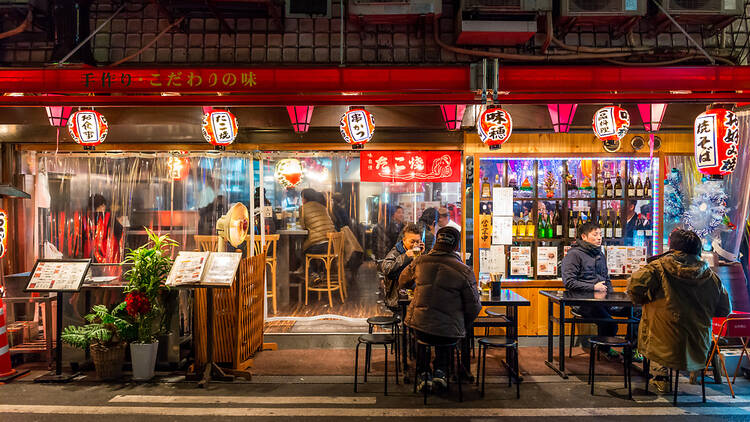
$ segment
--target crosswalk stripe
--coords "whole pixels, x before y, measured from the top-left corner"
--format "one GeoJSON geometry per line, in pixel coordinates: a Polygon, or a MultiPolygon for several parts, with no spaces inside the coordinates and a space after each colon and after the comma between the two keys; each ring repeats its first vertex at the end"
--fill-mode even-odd
{"type": "Polygon", "coordinates": [[[273,404],[277,405],[288,404],[323,404],[328,405],[337,404],[341,405],[350,404],[376,404],[376,397],[368,396],[349,397],[337,396],[332,397],[318,396],[268,396],[264,397],[258,396],[201,396],[197,395],[179,396],[139,395],[117,395],[108,401],[112,403],[170,403],[193,404],[273,404]]]}
{"type": "Polygon", "coordinates": [[[750,407],[654,407],[552,408],[432,408],[400,408],[392,409],[361,407],[355,408],[220,408],[198,407],[159,407],[93,406],[25,405],[0,405],[0,414],[55,414],[78,415],[125,415],[178,416],[271,417],[370,417],[403,417],[407,418],[420,417],[482,418],[487,417],[579,417],[612,416],[745,416],[750,414],[750,407]]]}
{"type": "MultiPolygon", "coordinates": [[[[706,395],[706,403],[712,403],[733,404],[746,402],[750,402],[750,396],[742,395],[737,395],[733,399],[729,393],[725,395],[706,395]]],[[[673,403],[673,394],[665,394],[667,395],[654,396],[633,396],[633,400],[637,403],[673,403]]],[[[678,403],[702,403],[702,397],[699,392],[697,395],[678,395],[678,403]]]]}

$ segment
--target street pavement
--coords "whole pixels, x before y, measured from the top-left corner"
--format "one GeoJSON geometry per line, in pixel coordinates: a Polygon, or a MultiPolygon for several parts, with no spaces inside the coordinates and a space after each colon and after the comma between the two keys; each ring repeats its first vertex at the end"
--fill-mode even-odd
{"type": "Polygon", "coordinates": [[[687,378],[680,379],[679,406],[672,406],[671,396],[644,395],[642,378],[633,377],[633,400],[628,400],[621,377],[597,377],[595,395],[591,396],[585,378],[572,376],[567,381],[555,376],[527,376],[521,386],[521,400],[515,399],[515,388],[507,388],[507,378],[495,377],[488,378],[486,397],[481,398],[475,385],[464,385],[464,402],[459,402],[456,389],[442,396],[430,396],[426,406],[422,404],[422,396],[413,394],[411,385],[395,385],[391,376],[388,396],[384,396],[382,377],[373,375],[367,384],[360,384],[360,393],[353,393],[352,377],[336,376],[256,376],[250,381],[242,379],[233,383],[213,383],[205,390],[177,375],[163,375],[148,383],[105,383],[83,378],[67,384],[36,384],[31,381],[44,372],[34,371],[29,376],[0,387],[0,422],[51,421],[70,422],[95,421],[176,421],[261,420],[298,419],[326,421],[334,420],[411,419],[469,420],[484,421],[509,418],[539,419],[553,417],[558,421],[600,420],[709,421],[717,420],[750,421],[750,380],[738,380],[735,386],[737,397],[732,399],[727,385],[707,384],[708,403],[701,403],[700,386],[690,385],[687,378]]]}

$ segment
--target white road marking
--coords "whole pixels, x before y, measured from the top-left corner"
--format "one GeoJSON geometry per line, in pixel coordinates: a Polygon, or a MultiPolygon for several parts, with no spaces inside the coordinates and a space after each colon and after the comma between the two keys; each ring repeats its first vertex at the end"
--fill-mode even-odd
{"type": "Polygon", "coordinates": [[[0,405],[0,414],[55,414],[78,415],[129,415],[174,416],[275,417],[403,417],[407,418],[422,417],[482,418],[487,417],[559,417],[626,416],[745,416],[750,414],[750,407],[653,407],[565,408],[470,408],[463,409],[449,408],[444,409],[432,408],[406,408],[390,409],[361,407],[357,408],[222,408],[194,407],[143,407],[111,406],[68,406],[46,405],[0,405]]]}
{"type": "MultiPolygon", "coordinates": [[[[727,391],[727,395],[706,395],[706,403],[712,403],[733,404],[737,403],[750,402],[750,396],[740,395],[736,395],[734,399],[727,391]]],[[[666,395],[640,396],[633,396],[634,401],[637,403],[673,403],[673,394],[664,394],[666,395]]],[[[678,404],[691,403],[702,403],[702,397],[700,393],[696,395],[678,395],[678,404]]]]}
{"type": "Polygon", "coordinates": [[[200,396],[196,395],[184,396],[118,395],[108,401],[112,403],[170,403],[193,404],[277,404],[275,405],[287,404],[376,404],[376,397],[368,396],[350,397],[300,396],[268,396],[264,397],[256,396],[200,396]]]}

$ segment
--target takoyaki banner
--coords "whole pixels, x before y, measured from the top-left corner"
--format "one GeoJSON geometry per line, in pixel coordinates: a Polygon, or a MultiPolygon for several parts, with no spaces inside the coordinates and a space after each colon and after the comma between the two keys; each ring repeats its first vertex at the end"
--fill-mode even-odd
{"type": "Polygon", "coordinates": [[[362,182],[461,182],[461,151],[361,151],[360,156],[360,177],[362,182]]]}

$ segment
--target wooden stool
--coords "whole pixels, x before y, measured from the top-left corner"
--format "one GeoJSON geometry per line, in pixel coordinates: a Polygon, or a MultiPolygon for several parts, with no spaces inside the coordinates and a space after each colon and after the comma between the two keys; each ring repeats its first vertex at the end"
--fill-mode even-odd
{"type": "MultiPolygon", "coordinates": [[[[388,344],[392,345],[392,349],[398,343],[398,339],[395,336],[387,334],[367,334],[359,336],[355,351],[354,385],[354,392],[357,393],[358,371],[358,359],[359,347],[361,344],[365,344],[368,351],[373,345],[383,345],[384,347],[385,368],[384,375],[384,395],[387,395],[388,375],[388,344]]],[[[367,383],[367,373],[370,366],[370,356],[366,355],[365,369],[364,374],[364,382],[367,383]]],[[[396,382],[398,385],[399,372],[398,359],[399,355],[396,353],[396,382]]]]}
{"type": "MultiPolygon", "coordinates": [[[[277,246],[280,236],[279,234],[265,234],[265,242],[262,246],[261,243],[262,239],[260,235],[253,235],[253,242],[255,253],[258,254],[265,252],[266,256],[266,265],[269,266],[271,273],[271,287],[269,292],[267,289],[267,297],[272,299],[273,314],[277,314],[277,246]]],[[[248,249],[250,246],[250,234],[246,238],[248,249]]]]}
{"type": "Polygon", "coordinates": [[[345,303],[343,286],[345,277],[343,273],[343,259],[341,258],[343,253],[343,235],[339,232],[327,232],[328,243],[327,252],[324,254],[305,254],[305,305],[308,305],[308,291],[328,292],[329,306],[333,307],[332,300],[332,292],[338,289],[342,303],[345,303]],[[323,261],[326,271],[326,287],[314,287],[310,285],[309,276],[309,268],[311,260],[319,260],[323,261]],[[333,284],[331,280],[331,272],[333,265],[336,260],[337,279],[333,284]]]}
{"type": "Polygon", "coordinates": [[[589,382],[591,386],[591,395],[594,395],[595,363],[597,350],[601,347],[623,347],[624,363],[624,383],[626,388],[628,388],[628,398],[632,399],[631,385],[630,368],[632,356],[632,346],[631,342],[623,338],[617,337],[599,336],[601,337],[593,337],[588,340],[591,345],[591,348],[589,366],[589,382]]]}
{"type": "MultiPolygon", "coordinates": [[[[520,371],[518,359],[518,341],[508,339],[504,336],[491,336],[478,339],[479,349],[479,356],[477,360],[477,374],[476,383],[479,384],[480,368],[481,366],[481,396],[484,397],[485,389],[486,367],[486,356],[488,348],[506,348],[506,357],[510,350],[514,350],[513,369],[516,373],[517,399],[520,399],[520,371]]],[[[512,374],[509,367],[508,376],[508,387],[511,387],[512,378],[512,374]]]]}
{"type": "Polygon", "coordinates": [[[196,241],[197,250],[203,252],[213,252],[217,251],[218,247],[219,236],[215,235],[194,235],[195,243],[196,241]]]}

